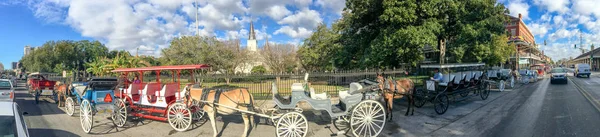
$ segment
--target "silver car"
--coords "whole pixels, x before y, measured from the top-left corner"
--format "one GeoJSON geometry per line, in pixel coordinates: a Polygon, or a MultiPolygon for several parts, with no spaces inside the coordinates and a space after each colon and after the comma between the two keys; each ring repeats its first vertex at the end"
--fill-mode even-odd
{"type": "Polygon", "coordinates": [[[550,73],[551,73],[551,84],[554,84],[559,82],[565,84],[567,84],[568,83],[567,78],[567,70],[563,68],[553,68],[550,73]]]}
{"type": "Polygon", "coordinates": [[[0,79],[0,102],[13,102],[14,100],[14,87],[11,81],[7,79],[0,79]]]}
{"type": "Polygon", "coordinates": [[[5,137],[29,137],[29,135],[28,128],[24,119],[23,115],[27,115],[27,112],[21,113],[21,112],[17,103],[13,102],[0,102],[0,136],[5,137]]]}

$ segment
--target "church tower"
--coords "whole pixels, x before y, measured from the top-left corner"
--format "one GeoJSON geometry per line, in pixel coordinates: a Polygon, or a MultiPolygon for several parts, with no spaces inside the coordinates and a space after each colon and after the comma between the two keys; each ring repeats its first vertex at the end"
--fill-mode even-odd
{"type": "Polygon", "coordinates": [[[252,51],[257,51],[257,41],[255,35],[254,26],[252,21],[251,20],[250,24],[249,39],[248,37],[247,44],[247,50],[252,51]]]}

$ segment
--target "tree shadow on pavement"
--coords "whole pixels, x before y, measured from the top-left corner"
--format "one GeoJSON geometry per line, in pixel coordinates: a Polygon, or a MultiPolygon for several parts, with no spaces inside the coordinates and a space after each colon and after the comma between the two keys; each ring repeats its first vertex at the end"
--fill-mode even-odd
{"type": "Polygon", "coordinates": [[[43,115],[62,114],[66,114],[64,111],[57,107],[57,106],[52,99],[44,98],[40,98],[40,100],[38,104],[36,104],[34,99],[32,95],[28,93],[15,93],[15,102],[20,106],[21,110],[21,111],[30,113],[26,116],[39,116],[43,115]],[[42,109],[44,110],[42,113],[42,109]]]}

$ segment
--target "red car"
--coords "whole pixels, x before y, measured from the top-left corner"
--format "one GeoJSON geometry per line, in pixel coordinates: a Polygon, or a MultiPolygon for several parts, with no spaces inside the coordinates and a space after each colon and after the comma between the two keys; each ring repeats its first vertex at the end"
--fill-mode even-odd
{"type": "Polygon", "coordinates": [[[47,74],[36,72],[37,73],[32,73],[28,75],[27,80],[28,91],[34,95],[36,104],[39,103],[39,98],[44,97],[50,97],[55,100],[57,99],[56,93],[54,89],[54,87],[56,83],[56,81],[48,80],[47,78],[47,74]]]}

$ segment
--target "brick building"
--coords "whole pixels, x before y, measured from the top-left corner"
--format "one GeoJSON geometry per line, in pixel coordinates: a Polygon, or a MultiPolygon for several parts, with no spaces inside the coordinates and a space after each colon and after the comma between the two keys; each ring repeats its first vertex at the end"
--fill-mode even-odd
{"type": "MultiPolygon", "coordinates": [[[[543,51],[539,51],[539,45],[535,43],[535,38],[522,19],[522,15],[520,14],[516,17],[508,15],[505,15],[510,19],[504,23],[505,29],[506,27],[506,32],[510,35],[509,40],[509,44],[513,44],[517,47],[516,49],[518,54],[512,55],[509,61],[504,65],[509,66],[514,66],[520,69],[526,69],[530,66],[536,64],[545,64],[550,62],[550,58],[544,55],[543,51]]],[[[513,68],[511,67],[505,67],[508,68],[513,68]]]]}

